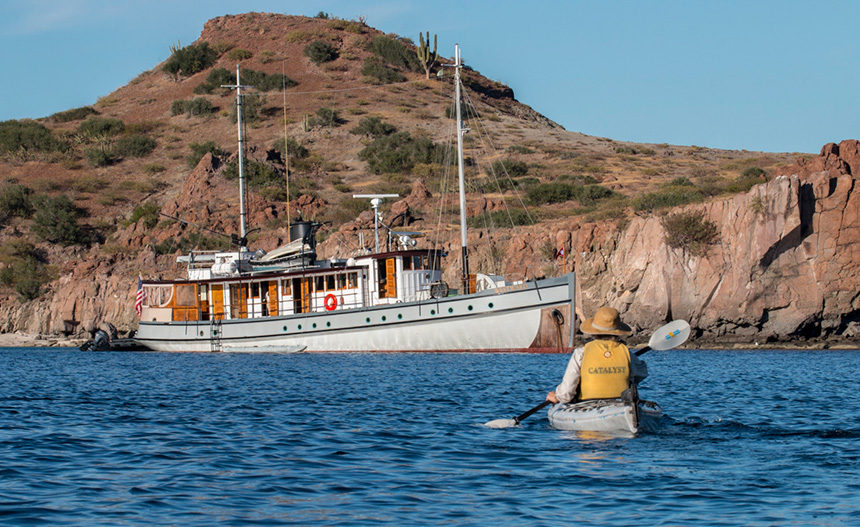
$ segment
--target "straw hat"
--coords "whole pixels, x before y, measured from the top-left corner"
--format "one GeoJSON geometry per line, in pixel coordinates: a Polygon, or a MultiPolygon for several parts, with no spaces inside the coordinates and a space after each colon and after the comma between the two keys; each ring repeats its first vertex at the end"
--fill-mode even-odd
{"type": "Polygon", "coordinates": [[[609,307],[602,307],[597,312],[594,317],[583,322],[580,329],[583,333],[593,335],[610,335],[629,336],[633,332],[631,327],[621,321],[619,313],[616,309],[609,307]]]}

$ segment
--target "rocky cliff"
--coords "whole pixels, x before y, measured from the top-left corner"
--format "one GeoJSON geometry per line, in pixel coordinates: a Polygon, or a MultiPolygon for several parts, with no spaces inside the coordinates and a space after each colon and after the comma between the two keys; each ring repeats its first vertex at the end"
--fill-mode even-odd
{"type": "Polygon", "coordinates": [[[626,320],[639,328],[650,328],[677,317],[689,320],[701,344],[739,344],[831,341],[852,344],[860,334],[860,294],[857,287],[860,276],[860,202],[851,168],[860,168],[857,141],[826,145],[818,158],[787,168],[791,175],[782,175],[751,189],[747,194],[692,207],[704,212],[704,216],[719,227],[719,241],[700,257],[665,244],[665,232],[658,217],[635,217],[622,232],[607,225],[591,224],[559,233],[559,239],[570,243],[580,286],[577,310],[588,315],[607,302],[623,311],[626,320]]]}

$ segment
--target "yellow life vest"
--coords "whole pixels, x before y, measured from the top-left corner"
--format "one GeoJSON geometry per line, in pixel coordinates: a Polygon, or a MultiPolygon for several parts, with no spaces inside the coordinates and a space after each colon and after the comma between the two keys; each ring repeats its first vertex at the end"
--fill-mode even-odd
{"type": "Polygon", "coordinates": [[[582,400],[609,398],[619,398],[630,385],[630,355],[629,350],[624,344],[607,340],[595,340],[585,344],[581,370],[580,391],[582,400]]]}

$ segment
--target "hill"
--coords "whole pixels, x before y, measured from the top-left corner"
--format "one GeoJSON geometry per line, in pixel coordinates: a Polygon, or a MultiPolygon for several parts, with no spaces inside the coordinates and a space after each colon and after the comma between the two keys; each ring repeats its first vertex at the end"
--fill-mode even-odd
{"type": "MultiPolygon", "coordinates": [[[[448,164],[451,93],[451,76],[427,76],[416,60],[412,40],[380,32],[359,21],[252,13],[207,21],[199,39],[189,46],[172,45],[172,57],[92,105],[34,121],[6,122],[0,133],[4,196],[21,196],[0,201],[0,257],[3,263],[0,331],[81,335],[85,327],[106,319],[127,331],[135,327],[131,296],[138,271],[148,275],[176,273],[174,253],[180,250],[226,246],[226,234],[238,233],[238,197],[234,174],[236,145],[235,93],[221,85],[235,83],[236,64],[242,68],[243,83],[256,85],[245,99],[250,182],[249,217],[251,246],[271,249],[285,240],[288,212],[332,223],[321,235],[324,256],[357,249],[359,232],[368,234],[367,204],[352,198],[353,193],[382,192],[410,196],[385,211],[414,230],[428,231],[438,222],[447,230],[439,243],[456,253],[455,208],[444,206],[438,219],[433,212],[448,164]]],[[[512,89],[482,76],[472,64],[464,79],[468,112],[479,119],[467,139],[470,217],[478,224],[499,224],[493,236],[472,233],[474,241],[490,239],[494,245],[474,249],[476,270],[526,276],[560,272],[553,255],[571,239],[558,234],[596,225],[618,236],[642,218],[657,218],[673,207],[724,200],[804,164],[816,163],[814,156],[717,150],[694,146],[632,144],[570,132],[515,99],[512,89]],[[523,226],[501,225],[502,211],[522,208],[524,202],[529,210],[523,226]]]]}

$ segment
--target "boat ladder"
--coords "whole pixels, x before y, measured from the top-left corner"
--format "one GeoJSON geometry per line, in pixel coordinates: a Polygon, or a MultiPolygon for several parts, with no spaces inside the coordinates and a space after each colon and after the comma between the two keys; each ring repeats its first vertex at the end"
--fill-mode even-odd
{"type": "Polygon", "coordinates": [[[223,349],[221,338],[222,324],[222,318],[219,316],[215,316],[210,319],[210,351],[215,352],[221,352],[223,349]]]}

